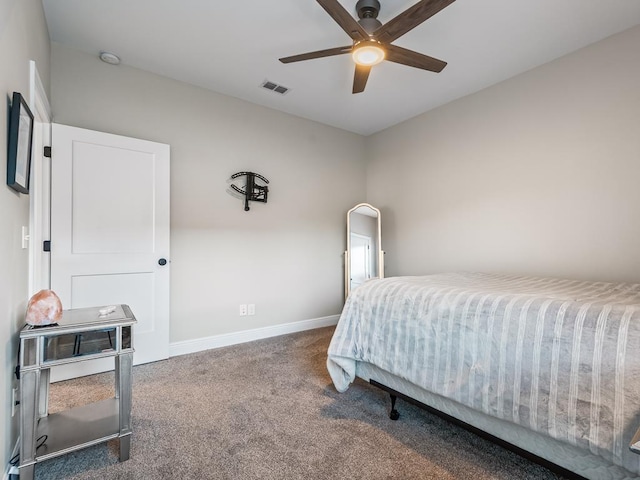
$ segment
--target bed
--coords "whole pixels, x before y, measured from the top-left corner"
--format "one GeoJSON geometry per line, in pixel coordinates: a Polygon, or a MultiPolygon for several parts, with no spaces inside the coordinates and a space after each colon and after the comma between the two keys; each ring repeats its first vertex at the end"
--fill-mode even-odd
{"type": "Polygon", "coordinates": [[[436,409],[507,443],[587,479],[615,479],[640,478],[640,456],[629,449],[640,423],[640,284],[604,283],[478,273],[450,273],[418,277],[396,277],[372,280],[355,289],[348,298],[328,349],[327,367],[336,389],[343,393],[357,377],[436,409]]]}

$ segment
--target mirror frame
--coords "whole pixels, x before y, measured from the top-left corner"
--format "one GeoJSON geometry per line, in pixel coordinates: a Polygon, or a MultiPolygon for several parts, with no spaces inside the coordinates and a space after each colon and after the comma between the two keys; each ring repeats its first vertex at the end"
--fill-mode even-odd
{"type": "Polygon", "coordinates": [[[345,301],[349,295],[351,290],[350,286],[351,272],[351,260],[350,256],[351,248],[351,214],[356,212],[359,208],[366,207],[377,213],[377,226],[376,237],[377,252],[376,250],[378,270],[377,275],[370,278],[384,278],[384,251],[382,250],[381,231],[381,214],[380,210],[367,203],[360,203],[350,209],[347,213],[346,234],[347,232],[347,248],[344,253],[345,263],[345,301]]]}

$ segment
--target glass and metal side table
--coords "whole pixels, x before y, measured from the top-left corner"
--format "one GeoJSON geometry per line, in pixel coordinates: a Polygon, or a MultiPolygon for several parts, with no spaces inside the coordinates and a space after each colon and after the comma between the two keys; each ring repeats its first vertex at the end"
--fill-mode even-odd
{"type": "Polygon", "coordinates": [[[131,426],[133,339],[133,326],[136,320],[128,305],[64,310],[62,320],[54,326],[39,327],[25,326],[20,333],[20,454],[19,471],[21,480],[33,480],[35,465],[39,462],[112,439],[119,439],[119,460],[124,461],[129,458],[131,434],[131,426]],[[115,363],[115,398],[105,400],[49,415],[48,407],[50,368],[59,365],[91,360],[113,356],[115,363]],[[46,441],[37,449],[37,440],[45,435],[46,441]]]}

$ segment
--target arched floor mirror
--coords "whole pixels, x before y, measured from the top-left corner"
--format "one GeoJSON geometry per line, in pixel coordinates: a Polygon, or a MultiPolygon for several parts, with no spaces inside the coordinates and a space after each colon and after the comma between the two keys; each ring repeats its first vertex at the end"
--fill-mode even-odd
{"type": "Polygon", "coordinates": [[[378,209],[367,203],[360,203],[347,212],[347,249],[345,253],[345,299],[349,296],[350,292],[368,280],[374,278],[384,278],[384,260],[381,242],[381,215],[378,209]]]}

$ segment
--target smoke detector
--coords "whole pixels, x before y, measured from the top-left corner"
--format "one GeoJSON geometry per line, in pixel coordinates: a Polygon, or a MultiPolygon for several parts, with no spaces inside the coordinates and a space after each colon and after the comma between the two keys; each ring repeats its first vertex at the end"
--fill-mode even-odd
{"type": "Polygon", "coordinates": [[[104,52],[100,52],[99,58],[104,62],[112,65],[116,65],[120,64],[120,58],[116,55],[112,53],[102,51],[104,52]]]}

